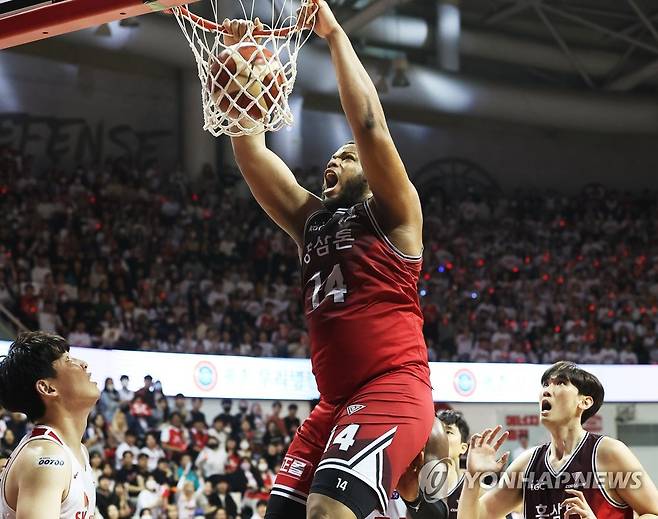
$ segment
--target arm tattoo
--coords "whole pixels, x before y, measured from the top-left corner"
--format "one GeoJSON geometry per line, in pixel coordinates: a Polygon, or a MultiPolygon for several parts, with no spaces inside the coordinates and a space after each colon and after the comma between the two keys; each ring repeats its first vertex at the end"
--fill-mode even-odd
{"type": "Polygon", "coordinates": [[[365,125],[366,129],[370,130],[374,129],[375,125],[375,118],[370,101],[367,101],[367,108],[365,121],[365,125]]]}

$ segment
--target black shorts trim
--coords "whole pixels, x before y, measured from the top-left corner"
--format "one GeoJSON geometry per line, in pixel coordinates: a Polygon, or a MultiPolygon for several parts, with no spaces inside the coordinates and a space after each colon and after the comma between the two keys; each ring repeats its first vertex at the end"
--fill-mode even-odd
{"type": "Polygon", "coordinates": [[[290,498],[290,496],[286,496],[278,495],[273,492],[268,501],[266,512],[265,519],[306,519],[306,505],[290,498]]]}
{"type": "MultiPolygon", "coordinates": [[[[373,510],[381,508],[380,501],[376,491],[367,483],[355,475],[339,468],[328,467],[316,472],[310,491],[310,493],[318,493],[335,500],[347,506],[355,515],[357,519],[365,519],[373,510]]],[[[386,510],[380,510],[383,514],[386,510]]]]}

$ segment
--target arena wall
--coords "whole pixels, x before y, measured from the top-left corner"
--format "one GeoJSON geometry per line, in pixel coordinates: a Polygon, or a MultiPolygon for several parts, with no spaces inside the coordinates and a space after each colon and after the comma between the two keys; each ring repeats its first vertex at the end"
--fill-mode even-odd
{"type": "Polygon", "coordinates": [[[22,153],[34,157],[38,165],[70,167],[80,164],[95,164],[109,157],[125,157],[141,168],[149,167],[157,161],[167,167],[174,167],[180,158],[177,121],[179,110],[178,80],[175,73],[156,76],[69,63],[23,54],[3,52],[0,57],[0,145],[11,145],[22,153]]]}

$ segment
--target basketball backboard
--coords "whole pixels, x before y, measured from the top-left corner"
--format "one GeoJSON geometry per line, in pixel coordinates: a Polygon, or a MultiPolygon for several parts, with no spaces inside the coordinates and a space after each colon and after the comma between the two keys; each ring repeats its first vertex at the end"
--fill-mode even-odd
{"type": "Polygon", "coordinates": [[[164,10],[180,5],[190,3],[197,0],[46,0],[0,0],[0,50],[34,41],[103,24],[108,22],[164,10]]]}

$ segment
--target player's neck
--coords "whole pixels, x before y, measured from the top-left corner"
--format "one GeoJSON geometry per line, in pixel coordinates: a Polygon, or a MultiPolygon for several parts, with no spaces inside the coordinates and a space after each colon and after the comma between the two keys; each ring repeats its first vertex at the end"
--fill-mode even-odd
{"type": "Polygon", "coordinates": [[[64,410],[59,407],[54,407],[46,411],[46,413],[38,422],[48,426],[54,428],[65,444],[75,450],[81,442],[87,423],[87,419],[90,409],[78,411],[72,410],[64,410]]]}
{"type": "Polygon", "coordinates": [[[548,428],[551,438],[551,455],[557,459],[563,459],[571,455],[577,447],[586,433],[579,421],[575,421],[567,424],[558,425],[548,428]]]}
{"type": "Polygon", "coordinates": [[[464,470],[460,468],[460,458],[458,457],[456,458],[451,458],[451,462],[450,467],[452,471],[456,474],[457,479],[459,479],[463,473],[465,471],[464,470]]]}

